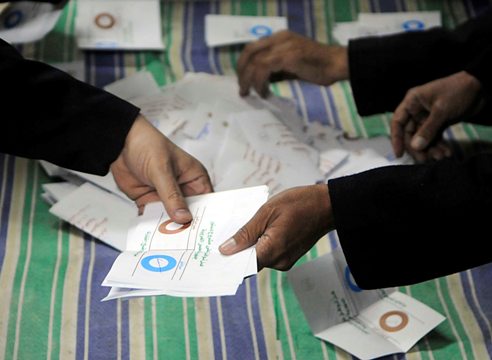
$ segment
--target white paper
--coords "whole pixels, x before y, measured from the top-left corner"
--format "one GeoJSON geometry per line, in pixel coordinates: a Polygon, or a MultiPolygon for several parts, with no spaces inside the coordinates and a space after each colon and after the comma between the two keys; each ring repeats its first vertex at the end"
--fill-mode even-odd
{"type": "Polygon", "coordinates": [[[433,27],[441,26],[441,16],[439,11],[421,11],[417,12],[402,12],[380,13],[359,13],[357,21],[337,23],[334,27],[333,35],[339,44],[346,45],[350,39],[369,36],[378,36],[391,34],[408,31],[419,31],[426,30],[433,27]]]}
{"type": "Polygon", "coordinates": [[[137,210],[136,206],[125,201],[89,183],[86,183],[63,198],[49,209],[51,213],[68,222],[78,228],[111,246],[118,250],[123,251],[126,247],[126,240],[128,229],[130,224],[137,214],[137,210]]]}
{"type": "Polygon", "coordinates": [[[181,225],[171,222],[160,202],[147,205],[144,214],[138,218],[137,224],[129,231],[126,249],[116,260],[102,285],[116,287],[106,300],[115,297],[115,292],[120,297],[130,297],[156,293],[180,296],[215,296],[234,293],[245,277],[256,273],[256,252],[254,246],[231,256],[224,256],[218,251],[218,247],[250,219],[262,204],[267,200],[269,189],[265,186],[260,186],[201,195],[187,198],[187,202],[194,219],[190,224],[181,225]],[[131,290],[123,290],[118,288],[125,288],[131,290]]]}
{"type": "Polygon", "coordinates": [[[130,102],[134,99],[144,96],[152,96],[160,93],[160,89],[157,83],[151,73],[147,71],[140,71],[107,85],[103,89],[121,98],[130,102]]]}
{"type": "Polygon", "coordinates": [[[205,17],[205,39],[208,46],[211,47],[235,44],[244,43],[256,40],[262,37],[268,36],[281,30],[287,29],[287,18],[283,17],[239,16],[207,14],[205,17]]]}
{"type": "Polygon", "coordinates": [[[62,9],[52,4],[44,3],[35,3],[27,1],[9,3],[0,14],[0,38],[10,43],[15,44],[31,42],[39,40],[45,36],[48,32],[52,30],[61,14],[62,9]]]}
{"type": "Polygon", "coordinates": [[[103,1],[91,0],[78,0],[76,23],[76,34],[78,46],[83,49],[95,49],[148,50],[162,50],[164,46],[162,40],[161,29],[160,4],[158,0],[107,0],[103,1]]]}
{"type": "Polygon", "coordinates": [[[358,287],[352,276],[341,251],[338,247],[333,251],[316,259],[292,268],[287,275],[289,281],[292,286],[313,334],[320,339],[330,342],[361,359],[371,359],[394,353],[406,352],[421,338],[444,320],[443,316],[424,304],[394,289],[363,290],[358,287]]]}

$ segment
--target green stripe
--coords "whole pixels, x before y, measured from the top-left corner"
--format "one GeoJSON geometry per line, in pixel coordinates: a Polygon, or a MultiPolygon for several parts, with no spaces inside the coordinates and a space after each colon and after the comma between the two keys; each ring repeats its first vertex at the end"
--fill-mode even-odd
{"type": "Polygon", "coordinates": [[[61,225],[62,237],[61,252],[59,256],[61,257],[58,275],[58,280],[55,297],[55,303],[53,313],[52,344],[52,359],[54,360],[59,358],[62,321],[63,300],[64,286],[64,281],[68,265],[70,247],[69,246],[69,232],[70,226],[66,223],[62,223],[61,225]]]}
{"type": "MultiPolygon", "coordinates": [[[[184,336],[183,309],[182,299],[180,298],[168,296],[155,296],[156,308],[156,316],[155,321],[157,330],[158,350],[157,358],[162,359],[186,359],[186,353],[184,336]]],[[[198,351],[195,347],[195,353],[198,351]]]]}
{"type": "MultiPolygon", "coordinates": [[[[355,20],[353,17],[352,0],[349,4],[347,4],[347,0],[332,0],[334,1],[333,10],[334,8],[335,17],[335,21],[339,22],[355,20]],[[351,6],[346,6],[349,5],[351,6]]],[[[358,10],[354,12],[359,13],[358,12],[358,10]]]]}
{"type": "MultiPolygon", "coordinates": [[[[28,226],[31,207],[32,190],[34,185],[33,182],[33,162],[29,160],[27,168],[27,178],[25,191],[25,200],[22,218],[18,220],[23,224],[21,232],[20,246],[12,291],[12,297],[7,338],[5,359],[12,359],[13,357],[16,332],[16,326],[18,314],[18,307],[20,296],[20,291],[21,283],[24,272],[24,268],[26,261],[27,246],[29,233],[29,226],[28,226]]],[[[25,301],[24,306],[28,305],[25,301]]]]}
{"type": "Polygon", "coordinates": [[[335,25],[333,21],[331,21],[335,19],[336,10],[334,15],[333,13],[332,15],[332,9],[334,9],[333,1],[329,0],[323,0],[324,4],[324,16],[326,24],[325,23],[326,33],[329,45],[334,43],[334,41],[332,33],[333,26],[335,25]]]}
{"type": "Polygon", "coordinates": [[[363,135],[363,131],[362,130],[361,125],[355,104],[353,98],[353,97],[349,89],[350,84],[346,81],[342,81],[340,84],[349,109],[352,121],[352,123],[356,132],[355,136],[359,136],[363,135]]]}
{"type": "Polygon", "coordinates": [[[146,297],[144,300],[144,311],[145,333],[145,353],[147,359],[152,360],[158,355],[156,353],[154,356],[153,339],[153,323],[152,302],[153,297],[146,297]]]}
{"type": "Polygon", "coordinates": [[[255,16],[257,15],[258,9],[258,5],[256,0],[244,0],[240,2],[240,15],[255,16]]]}

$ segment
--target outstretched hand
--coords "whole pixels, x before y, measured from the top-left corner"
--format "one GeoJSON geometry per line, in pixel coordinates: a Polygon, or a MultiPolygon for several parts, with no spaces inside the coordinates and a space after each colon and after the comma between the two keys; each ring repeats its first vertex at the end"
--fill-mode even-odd
{"type": "Polygon", "coordinates": [[[260,96],[265,97],[270,93],[268,89],[270,76],[277,73],[286,73],[297,78],[321,85],[330,85],[337,81],[348,79],[348,56],[346,47],[325,45],[290,31],[285,30],[248,44],[242,52],[237,65],[237,70],[241,96],[248,95],[250,88],[254,88],[260,96]]]}
{"type": "Polygon", "coordinates": [[[481,98],[480,94],[481,84],[476,78],[464,71],[410,89],[405,97],[394,112],[391,123],[391,136],[392,146],[396,156],[400,158],[406,150],[415,160],[420,162],[431,159],[439,159],[451,155],[451,149],[442,139],[443,132],[447,127],[458,122],[464,118],[477,112],[481,106],[481,98]]]}
{"type": "Polygon", "coordinates": [[[186,223],[192,220],[192,216],[185,201],[184,196],[188,196],[207,193],[213,190],[209,176],[206,170],[199,161],[178,147],[146,120],[143,116],[139,115],[129,132],[126,139],[124,148],[119,156],[111,165],[111,170],[118,186],[129,198],[133,199],[140,208],[149,202],[161,200],[170,218],[177,223],[186,223]]]}
{"type": "Polygon", "coordinates": [[[291,268],[299,258],[307,252],[319,239],[333,228],[333,220],[327,184],[320,184],[289,189],[274,196],[261,207],[249,222],[238,231],[233,237],[222,244],[219,249],[222,254],[231,255],[256,244],[256,249],[258,265],[258,270],[268,267],[283,271],[291,268]]]}

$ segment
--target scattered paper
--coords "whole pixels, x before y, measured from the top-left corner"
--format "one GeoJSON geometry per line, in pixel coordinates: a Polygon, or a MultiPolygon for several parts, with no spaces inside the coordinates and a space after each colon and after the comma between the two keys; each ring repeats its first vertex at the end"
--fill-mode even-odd
{"type": "Polygon", "coordinates": [[[441,26],[441,16],[439,11],[421,11],[417,12],[402,12],[380,13],[359,13],[357,21],[349,22],[341,22],[336,24],[333,29],[333,37],[342,45],[347,45],[349,40],[361,37],[385,35],[408,31],[419,31],[426,30],[432,27],[441,26]]]}
{"type": "Polygon", "coordinates": [[[391,354],[407,352],[418,341],[446,318],[424,304],[394,289],[364,290],[360,289],[355,282],[346,263],[341,250],[337,248],[333,252],[293,268],[288,272],[287,276],[312,331],[315,336],[339,347],[361,359],[371,359],[391,354]]]}
{"type": "Polygon", "coordinates": [[[126,250],[118,256],[102,285],[116,287],[105,300],[117,298],[161,294],[179,296],[211,296],[234,295],[245,277],[256,273],[256,252],[254,246],[231,256],[223,256],[218,249],[219,245],[232,236],[251,218],[268,197],[268,187],[260,186],[199,195],[187,198],[187,203],[193,215],[193,222],[182,225],[172,222],[160,202],[147,205],[143,215],[136,219],[137,223],[129,229],[126,250]]]}
{"type": "Polygon", "coordinates": [[[287,29],[287,17],[272,17],[250,16],[218,15],[208,14],[205,17],[205,39],[208,46],[211,47],[244,43],[256,40],[263,37],[272,35],[272,34],[281,30],[287,29]]]}
{"type": "Polygon", "coordinates": [[[76,31],[78,46],[83,49],[142,50],[162,50],[164,46],[162,41],[160,4],[158,0],[107,0],[103,1],[91,0],[79,0],[77,4],[76,31]]]}

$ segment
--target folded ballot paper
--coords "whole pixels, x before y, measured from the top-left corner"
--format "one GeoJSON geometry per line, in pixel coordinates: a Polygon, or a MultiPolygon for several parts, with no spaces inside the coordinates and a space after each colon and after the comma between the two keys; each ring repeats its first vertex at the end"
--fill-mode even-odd
{"type": "Polygon", "coordinates": [[[234,295],[244,278],[257,273],[256,254],[255,248],[251,247],[231,256],[223,256],[218,249],[219,245],[237,232],[255,213],[268,197],[268,186],[258,186],[189,197],[187,201],[194,218],[191,223],[180,225],[172,222],[160,202],[147,205],[143,214],[136,219],[136,223],[129,228],[126,249],[117,258],[102,285],[113,287],[105,300],[151,295],[165,295],[191,297],[234,295]]]}
{"type": "Polygon", "coordinates": [[[311,329],[315,336],[341,348],[362,360],[378,358],[390,354],[407,352],[422,337],[443,321],[445,317],[424,304],[409,296],[393,289],[363,290],[359,288],[352,277],[341,250],[337,248],[333,252],[293,268],[287,275],[311,329]]]}

